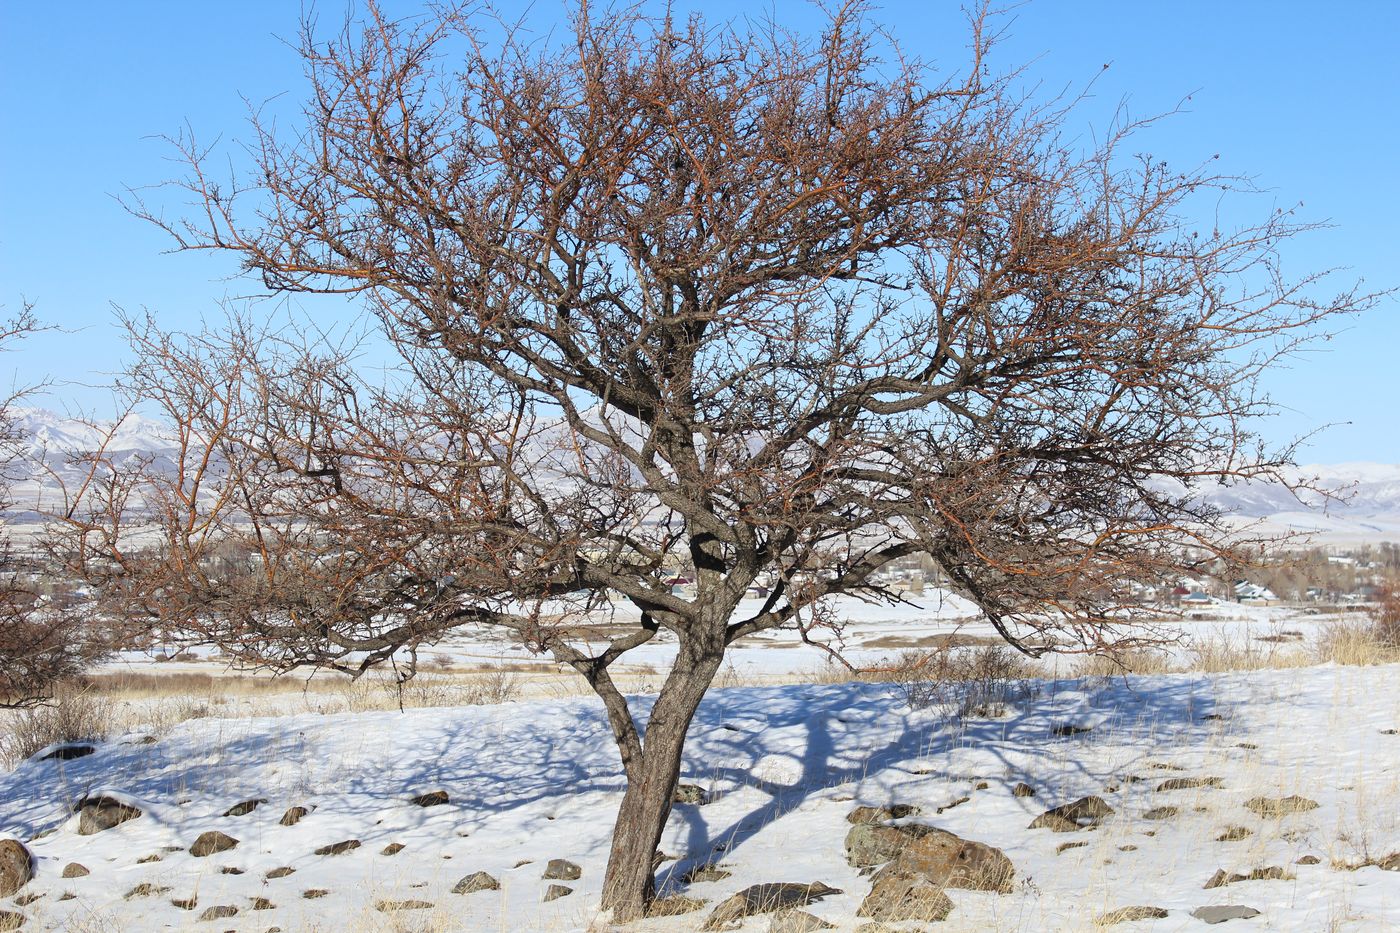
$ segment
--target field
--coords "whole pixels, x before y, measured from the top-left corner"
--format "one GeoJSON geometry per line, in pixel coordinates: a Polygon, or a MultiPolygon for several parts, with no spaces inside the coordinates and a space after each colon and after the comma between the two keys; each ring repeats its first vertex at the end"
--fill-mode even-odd
{"type": "MultiPolygon", "coordinates": [[[[899,671],[901,653],[954,642],[953,657],[977,657],[985,634],[953,599],[912,607],[845,606],[850,653],[868,663],[887,659],[874,682],[852,680],[810,648],[773,642],[744,645],[692,728],[683,781],[693,787],[671,816],[659,876],[663,892],[705,902],[684,914],[643,921],[634,930],[698,930],[716,905],[753,883],[818,881],[840,890],[802,908],[837,929],[1092,930],[1126,906],[1156,909],[1114,930],[1204,930],[1199,908],[1234,904],[1260,912],[1230,929],[1373,931],[1400,927],[1400,663],[1358,642],[1362,629],[1353,617],[1217,605],[1202,619],[1178,622],[1183,641],[1164,655],[1012,665],[932,686],[899,671]],[[893,825],[928,824],[1003,851],[1016,871],[1007,892],[952,889],[946,921],[872,926],[858,914],[872,880],[847,859],[851,810],[900,804],[918,808],[893,825]],[[1045,810],[1092,795],[1113,811],[1082,828],[1027,828],[1045,810]],[[1205,887],[1221,869],[1231,884],[1205,887]]],[[[143,930],[150,929],[488,931],[605,929],[595,912],[622,775],[599,705],[570,678],[486,640],[446,645],[434,668],[401,692],[389,684],[230,676],[215,659],[161,662],[129,658],[98,677],[82,700],[109,734],[81,758],[30,756],[0,777],[0,835],[24,840],[36,857],[36,878],[0,908],[25,919],[24,930],[143,930]],[[103,796],[142,815],[84,836],[76,802],[103,796]],[[197,857],[190,848],[211,831],[238,841],[235,847],[197,857]],[[486,872],[498,887],[457,894],[475,872],[486,872]],[[568,859],[578,871],[550,872],[550,859],[568,859]],[[282,822],[293,807],[307,811],[293,826],[282,822]],[[545,901],[552,884],[569,892],[545,901]]],[[[798,915],[756,915],[732,926],[743,931],[817,929],[798,915]]],[[[643,694],[667,660],[664,645],[631,669],[628,683],[643,694]]]]}

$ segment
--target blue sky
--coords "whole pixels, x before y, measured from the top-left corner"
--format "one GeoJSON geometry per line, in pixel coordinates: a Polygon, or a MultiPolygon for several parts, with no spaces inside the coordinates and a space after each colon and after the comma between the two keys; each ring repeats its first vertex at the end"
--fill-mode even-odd
{"type": "MultiPolygon", "coordinates": [[[[112,305],[150,310],[170,327],[193,326],[203,316],[218,316],[218,300],[256,290],[240,279],[230,257],[171,253],[163,234],[126,214],[112,196],[176,175],[169,148],[156,138],[190,124],[203,139],[246,139],[244,99],[295,102],[304,88],[299,62],[283,40],[294,39],[301,10],[296,2],[199,3],[140,0],[129,2],[38,3],[0,0],[0,303],[11,312],[27,297],[45,320],[66,330],[37,337],[0,361],[0,379],[28,382],[47,377],[60,381],[47,404],[102,409],[107,394],[100,387],[120,362],[122,348],[112,324],[112,305]]],[[[1400,162],[1400,70],[1393,44],[1400,31],[1400,2],[1201,2],[1147,3],[1033,0],[1016,9],[994,60],[1001,65],[1028,64],[1027,78],[1049,92],[1095,84],[1073,130],[1089,139],[1121,102],[1139,116],[1169,110],[1189,95],[1182,112],[1140,139],[1138,148],[1187,168],[1218,153],[1223,170],[1249,174],[1270,193],[1249,205],[1260,212],[1303,202],[1303,216],[1335,225],[1290,245],[1283,259],[1294,273],[1340,265],[1375,289],[1400,284],[1400,187],[1395,176],[1400,162]]],[[[1266,387],[1285,411],[1262,427],[1275,443],[1335,422],[1302,451],[1304,461],[1375,460],[1400,463],[1400,298],[1390,298],[1320,348],[1268,376],[1266,387]]],[[[956,3],[888,2],[876,14],[911,52],[956,69],[967,38],[956,3]]],[[[764,7],[727,1],[675,4],[681,10],[703,7],[711,19],[741,16],[764,7]]],[[[798,27],[815,19],[810,3],[777,3],[769,15],[798,27]]],[[[542,26],[562,18],[562,5],[540,0],[529,17],[542,26]]],[[[321,3],[322,20],[337,21],[344,5],[321,3]]],[[[388,0],[390,12],[415,13],[422,5],[388,0]]]]}

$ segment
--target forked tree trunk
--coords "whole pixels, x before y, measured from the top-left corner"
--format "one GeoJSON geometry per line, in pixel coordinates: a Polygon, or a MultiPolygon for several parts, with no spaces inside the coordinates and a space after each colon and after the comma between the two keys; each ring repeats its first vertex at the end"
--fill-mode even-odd
{"type": "Polygon", "coordinates": [[[645,732],[641,760],[628,778],[628,786],[618,812],[602,894],[602,909],[612,911],[614,921],[627,922],[642,917],[655,894],[654,860],[670,811],[679,776],[686,732],[699,705],[718,670],[722,656],[722,649],[711,656],[688,658],[684,647],[655,704],[645,732]]]}

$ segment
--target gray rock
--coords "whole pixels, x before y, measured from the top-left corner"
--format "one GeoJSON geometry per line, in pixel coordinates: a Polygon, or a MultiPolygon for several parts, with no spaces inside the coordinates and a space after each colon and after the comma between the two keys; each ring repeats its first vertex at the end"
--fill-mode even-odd
{"type": "Polygon", "coordinates": [[[500,885],[497,879],[485,871],[477,871],[460,879],[451,890],[451,893],[462,895],[474,893],[485,890],[498,890],[500,885]]]}
{"type": "Polygon", "coordinates": [[[21,890],[33,877],[33,858],[26,846],[14,839],[0,840],[0,897],[9,897],[21,890]]]}
{"type": "Polygon", "coordinates": [[[955,907],[942,888],[916,876],[892,874],[881,872],[857,912],[857,916],[890,923],[906,921],[937,922],[945,920],[955,907]]]}
{"type": "Polygon", "coordinates": [[[1089,796],[1061,806],[1048,810],[1029,824],[1029,829],[1048,828],[1055,832],[1067,832],[1095,826],[1105,818],[1115,812],[1107,803],[1097,796],[1089,796]]]}
{"type": "Polygon", "coordinates": [[[90,874],[90,870],[85,866],[76,862],[69,862],[63,869],[60,876],[65,879],[70,879],[84,877],[90,874]]]}
{"type": "Polygon", "coordinates": [[[1206,777],[1202,778],[1174,778],[1165,780],[1158,785],[1156,790],[1160,792],[1165,791],[1172,791],[1205,787],[1220,787],[1223,782],[1220,777],[1206,777]]]}
{"type": "Polygon", "coordinates": [[[205,857],[217,853],[231,850],[239,846],[239,840],[218,831],[206,831],[197,838],[190,849],[190,854],[195,857],[205,857]]]}
{"type": "Polygon", "coordinates": [[[885,807],[859,806],[853,809],[847,816],[847,822],[854,824],[875,824],[919,814],[920,808],[912,805],[902,804],[893,804],[885,807]]]}
{"type": "Polygon", "coordinates": [[[78,834],[83,835],[91,835],[112,828],[125,822],[142,816],[142,811],[137,807],[125,804],[107,796],[98,796],[84,799],[78,803],[79,817],[78,834]]]}
{"type": "Polygon", "coordinates": [[[551,859],[547,864],[546,868],[541,877],[546,880],[578,880],[581,876],[581,868],[573,862],[563,859],[551,859]]]}
{"type": "Polygon", "coordinates": [[[383,913],[411,910],[433,909],[434,903],[416,899],[408,899],[406,900],[385,900],[377,901],[375,905],[376,910],[383,913]]]}
{"type": "Polygon", "coordinates": [[[563,885],[555,884],[550,884],[546,890],[542,899],[545,902],[556,900],[573,894],[573,889],[563,885]]]}
{"type": "Polygon", "coordinates": [[[282,866],[270,870],[265,874],[265,878],[271,880],[289,876],[295,873],[296,869],[289,866],[282,866]]]}
{"type": "Polygon", "coordinates": [[[1213,925],[1236,919],[1248,919],[1261,915],[1259,910],[1243,905],[1221,905],[1217,906],[1204,906],[1191,912],[1191,916],[1213,925]]]}

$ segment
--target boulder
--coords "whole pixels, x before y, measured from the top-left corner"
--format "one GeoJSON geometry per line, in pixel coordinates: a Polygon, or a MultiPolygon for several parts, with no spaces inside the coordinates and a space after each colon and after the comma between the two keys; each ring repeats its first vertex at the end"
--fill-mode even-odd
{"type": "Polygon", "coordinates": [[[206,831],[197,838],[190,848],[190,854],[195,857],[206,857],[213,854],[234,849],[239,845],[239,840],[218,831],[206,831]]]}
{"type": "Polygon", "coordinates": [[[1259,910],[1243,905],[1220,905],[1216,906],[1204,906],[1191,912],[1191,916],[1202,921],[1207,924],[1217,924],[1236,919],[1250,919],[1261,915],[1259,910]]]}
{"type": "Polygon", "coordinates": [[[474,893],[485,890],[499,890],[500,884],[496,878],[484,871],[477,871],[460,879],[451,890],[451,893],[462,895],[474,893]]]}
{"type": "Polygon", "coordinates": [[[62,870],[61,877],[65,879],[70,879],[84,877],[90,874],[90,870],[85,866],[76,862],[69,862],[62,870]]]}
{"type": "Polygon", "coordinates": [[[563,859],[551,859],[547,864],[546,868],[541,877],[546,880],[578,880],[581,876],[581,868],[573,862],[563,859]]]}
{"type": "Polygon", "coordinates": [[[97,796],[82,799],[78,804],[79,820],[78,834],[83,835],[90,835],[107,830],[127,821],[141,817],[144,813],[137,807],[126,804],[108,796],[97,796]]]}
{"type": "Polygon", "coordinates": [[[954,904],[941,887],[914,876],[882,873],[875,877],[871,890],[857,911],[857,916],[883,922],[917,921],[922,922],[944,921],[954,908],[954,904]]]}
{"type": "Polygon", "coordinates": [[[384,856],[393,856],[397,854],[405,848],[405,844],[394,842],[387,845],[381,850],[380,854],[384,856]]]}
{"type": "Polygon", "coordinates": [[[750,916],[778,911],[790,911],[841,891],[819,882],[809,884],[789,883],[766,883],[750,886],[717,905],[701,929],[705,930],[718,930],[737,920],[750,916]]]}
{"type": "Polygon", "coordinates": [[[543,902],[548,902],[568,896],[573,893],[573,889],[563,885],[555,884],[551,884],[547,888],[542,898],[543,902]]]}
{"type": "Polygon", "coordinates": [[[12,839],[2,839],[0,843],[0,897],[9,897],[21,890],[33,877],[33,857],[29,850],[19,841],[12,839]]]}

